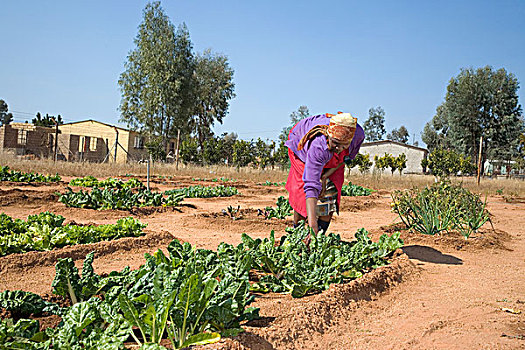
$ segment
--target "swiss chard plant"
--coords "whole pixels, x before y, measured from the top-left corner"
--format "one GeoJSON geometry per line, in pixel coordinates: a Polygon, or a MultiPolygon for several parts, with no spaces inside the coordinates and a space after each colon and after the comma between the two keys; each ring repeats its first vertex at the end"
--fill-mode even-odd
{"type": "Polygon", "coordinates": [[[98,181],[98,179],[92,176],[86,176],[82,178],[76,178],[70,181],[69,184],[71,186],[92,187],[109,188],[127,188],[131,189],[138,188],[144,188],[146,187],[142,182],[135,178],[131,178],[125,181],[111,177],[107,179],[98,181]]]}
{"type": "Polygon", "coordinates": [[[102,188],[95,187],[90,191],[85,191],[81,190],[77,192],[73,191],[70,187],[67,187],[67,193],[60,194],[59,201],[70,207],[102,210],[105,209],[114,209],[129,210],[135,207],[156,206],[178,206],[185,196],[183,193],[175,193],[167,191],[165,193],[149,191],[145,189],[141,189],[134,191],[128,188],[102,188]]]}
{"type": "Polygon", "coordinates": [[[259,215],[264,215],[265,219],[277,218],[278,219],[284,219],[288,216],[292,216],[293,209],[290,204],[288,200],[283,196],[279,196],[276,203],[276,207],[272,207],[268,206],[263,210],[265,211],[259,210],[259,215]]]}
{"type": "Polygon", "coordinates": [[[343,185],[341,191],[341,195],[344,196],[366,196],[370,195],[373,191],[372,189],[366,188],[358,185],[352,184],[350,181],[347,185],[343,185]]]}
{"type": "Polygon", "coordinates": [[[57,182],[61,181],[61,177],[58,174],[54,175],[44,175],[32,172],[28,173],[12,170],[7,166],[0,166],[0,181],[25,182],[57,182]]]}
{"type": "Polygon", "coordinates": [[[165,194],[182,194],[186,197],[191,198],[200,198],[223,197],[229,197],[240,194],[239,193],[236,187],[226,186],[221,185],[217,186],[212,186],[208,187],[204,186],[191,186],[183,188],[165,191],[165,194]]]}
{"type": "Polygon", "coordinates": [[[26,221],[19,219],[14,219],[3,213],[0,216],[0,256],[15,253],[22,253],[30,251],[42,251],[64,246],[78,244],[94,243],[105,240],[111,240],[126,237],[134,237],[144,235],[143,229],[146,225],[142,224],[137,220],[131,217],[119,219],[116,224],[98,225],[100,226],[90,225],[82,226],[73,224],[63,225],[65,218],[61,216],[48,212],[43,212],[36,215],[30,215],[26,221]]]}

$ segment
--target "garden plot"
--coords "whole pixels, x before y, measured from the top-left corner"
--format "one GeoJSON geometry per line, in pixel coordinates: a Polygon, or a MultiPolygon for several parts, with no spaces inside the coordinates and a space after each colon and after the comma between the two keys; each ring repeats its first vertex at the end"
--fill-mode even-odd
{"type": "MultiPolygon", "coordinates": [[[[480,345],[478,339],[467,332],[470,326],[484,330],[483,342],[505,348],[516,348],[519,340],[500,336],[504,332],[511,334],[519,334],[520,315],[513,315],[499,310],[503,307],[521,309],[516,297],[523,288],[516,270],[523,268],[523,259],[519,259],[520,248],[512,240],[505,242],[504,246],[515,251],[490,247],[482,247],[476,251],[465,249],[458,251],[451,245],[439,245],[438,237],[425,236],[426,241],[415,241],[405,229],[401,231],[409,246],[424,245],[456,258],[462,263],[453,265],[422,261],[412,254],[395,257],[391,264],[374,270],[353,282],[341,285],[332,285],[328,291],[298,299],[279,294],[257,294],[255,302],[251,306],[259,307],[261,318],[242,324],[247,331],[235,338],[223,340],[209,348],[283,348],[379,348],[389,339],[393,339],[392,346],[406,346],[410,340],[413,348],[423,347],[453,338],[465,347],[480,345]],[[501,266],[509,274],[491,291],[478,291],[474,275],[484,270],[483,280],[499,277],[484,268],[485,264],[500,264],[503,257],[514,262],[511,269],[501,266]],[[452,314],[464,307],[480,316],[487,310],[497,313],[485,319],[487,323],[466,318],[461,325],[451,320],[452,314]],[[425,333],[436,320],[428,319],[421,299],[434,307],[430,315],[443,320],[444,327],[425,333]],[[453,287],[461,291],[455,295],[454,304],[446,300],[453,287]],[[468,297],[464,291],[470,286],[479,292],[468,297]],[[435,302],[438,287],[445,300],[435,302]],[[384,314],[390,309],[399,310],[398,314],[384,314]],[[470,273],[461,273],[461,268],[468,268],[470,273]],[[489,327],[489,322],[498,321],[489,327]],[[508,300],[498,304],[497,300],[508,300]],[[397,335],[402,333],[406,340],[397,335]],[[447,310],[448,304],[454,307],[447,310]]],[[[158,249],[165,250],[173,235],[203,248],[216,249],[219,243],[224,241],[235,245],[241,243],[241,234],[245,232],[253,237],[266,238],[273,228],[277,238],[281,237],[290,219],[258,220],[255,210],[275,205],[278,196],[286,194],[283,189],[257,196],[262,185],[246,183],[235,185],[244,185],[240,195],[228,198],[195,198],[184,200],[193,206],[181,207],[179,211],[130,213],[144,223],[153,234],[149,240],[136,245],[124,242],[139,240],[144,238],[128,238],[88,245],[104,252],[93,261],[95,272],[102,274],[120,270],[128,265],[133,269],[144,263],[144,253],[152,253],[158,249]],[[245,217],[236,221],[223,213],[224,208],[239,206],[245,217]],[[165,237],[154,233],[169,232],[165,237]]],[[[373,195],[368,198],[343,197],[341,216],[336,216],[330,230],[340,233],[343,240],[352,240],[357,229],[363,227],[368,228],[375,241],[384,230],[380,228],[395,222],[396,215],[390,211],[390,200],[387,195],[373,195]],[[345,210],[348,203],[361,203],[357,211],[345,210]]],[[[1,273],[0,289],[21,289],[43,294],[51,292],[50,282],[54,276],[53,262],[67,254],[36,260],[34,264],[17,266],[16,261],[24,261],[24,254],[19,254],[1,273]]],[[[116,218],[130,215],[127,211],[75,209],[49,203],[55,213],[65,216],[69,220],[85,223],[114,223],[116,218]]],[[[513,226],[509,219],[525,208],[500,201],[492,204],[489,197],[489,209],[494,215],[493,222],[496,229],[505,230],[516,240],[515,232],[521,232],[517,218],[513,226]]],[[[45,202],[38,202],[38,208],[26,207],[23,201],[14,201],[6,208],[11,216],[25,218],[46,208],[45,202]]],[[[81,268],[86,251],[75,253],[70,251],[77,267],[81,268]]],[[[57,250],[27,254],[53,254],[75,248],[70,247],[57,250]]],[[[169,183],[157,185],[161,191],[176,187],[169,183]]],[[[190,184],[177,184],[177,187],[185,187],[190,184]]]]}

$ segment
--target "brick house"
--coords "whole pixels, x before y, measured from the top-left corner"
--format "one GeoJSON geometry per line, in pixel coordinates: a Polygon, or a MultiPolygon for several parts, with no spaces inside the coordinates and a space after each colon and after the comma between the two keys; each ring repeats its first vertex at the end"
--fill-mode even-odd
{"type": "MultiPolygon", "coordinates": [[[[93,120],[88,120],[59,125],[60,134],[58,140],[59,159],[71,161],[80,161],[85,160],[95,162],[105,162],[103,161],[123,163],[142,160],[149,158],[149,153],[145,147],[146,137],[137,132],[97,121],[93,120]]],[[[167,154],[175,154],[176,139],[171,139],[168,143],[167,154]]]]}
{"type": "Polygon", "coordinates": [[[13,153],[16,155],[33,155],[42,158],[53,156],[54,145],[55,129],[49,127],[37,126],[27,123],[9,123],[11,124],[0,126],[0,149],[7,152],[13,153]]]}

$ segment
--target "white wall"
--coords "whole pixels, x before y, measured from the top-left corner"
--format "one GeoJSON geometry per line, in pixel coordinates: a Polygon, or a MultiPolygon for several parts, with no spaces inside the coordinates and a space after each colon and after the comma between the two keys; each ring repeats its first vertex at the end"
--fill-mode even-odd
{"type": "MultiPolygon", "coordinates": [[[[417,149],[393,143],[371,143],[362,145],[359,152],[363,154],[370,154],[370,159],[373,163],[374,156],[382,157],[386,152],[396,157],[403,153],[407,156],[407,160],[406,167],[403,171],[403,173],[422,173],[423,169],[421,165],[421,162],[425,155],[425,151],[421,149],[417,149]]],[[[370,172],[374,171],[375,164],[371,167],[370,172]]],[[[385,169],[385,171],[389,171],[389,169],[385,169]]],[[[357,167],[353,169],[355,171],[357,167]]]]}

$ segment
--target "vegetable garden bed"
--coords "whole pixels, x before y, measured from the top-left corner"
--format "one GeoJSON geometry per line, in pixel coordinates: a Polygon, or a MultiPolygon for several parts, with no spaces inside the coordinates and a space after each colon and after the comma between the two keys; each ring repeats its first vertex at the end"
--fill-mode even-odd
{"type": "Polygon", "coordinates": [[[61,316],[64,323],[61,327],[39,332],[38,321],[21,319],[14,322],[3,320],[0,326],[0,341],[7,345],[20,344],[36,349],[86,347],[96,349],[121,348],[126,341],[134,340],[139,345],[150,343],[151,349],[161,349],[160,344],[166,331],[174,348],[217,341],[221,335],[226,337],[242,333],[241,322],[258,318],[259,309],[247,306],[255,299],[250,290],[258,292],[271,290],[288,293],[297,298],[327,289],[330,284],[360,277],[362,273],[387,263],[386,258],[402,244],[396,235],[381,237],[378,243],[372,243],[364,230],[357,231],[355,242],[345,242],[335,235],[314,234],[308,248],[302,241],[308,230],[304,228],[289,230],[281,245],[277,245],[272,232],[269,238],[262,240],[243,235],[243,242],[237,246],[221,243],[216,251],[197,249],[189,244],[174,240],[168,246],[166,255],[160,250],[152,255],[146,254],[146,263],[136,270],[127,269],[104,276],[97,275],[92,268],[94,254],[87,254],[81,275],[70,258],[57,262],[55,279],[52,284],[54,293],[71,300],[72,306],[64,308],[44,302],[36,295],[19,292],[4,292],[0,297],[0,305],[16,315],[51,313],[61,316]],[[255,284],[249,280],[249,273],[252,268],[264,274],[255,284]]]}

